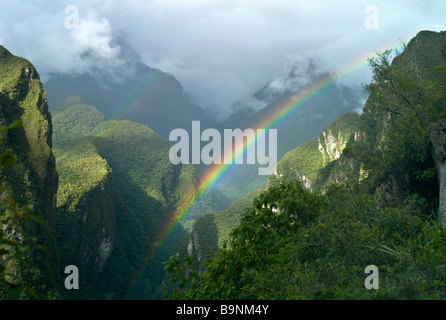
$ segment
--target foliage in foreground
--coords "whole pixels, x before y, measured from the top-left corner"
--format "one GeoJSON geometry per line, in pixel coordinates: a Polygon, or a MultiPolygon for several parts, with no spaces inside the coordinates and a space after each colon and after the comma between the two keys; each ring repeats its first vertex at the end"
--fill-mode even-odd
{"type": "MultiPolygon", "coordinates": [[[[41,220],[29,213],[34,209],[32,205],[19,206],[12,197],[6,197],[2,202],[0,209],[0,297],[8,299],[16,299],[24,295],[38,298],[33,289],[23,283],[16,271],[17,265],[30,251],[31,245],[43,250],[44,248],[36,244],[36,239],[26,234],[23,228],[24,221],[33,221],[42,224],[41,220]]],[[[15,161],[15,156],[11,150],[2,148],[0,155],[0,183],[2,183],[1,176],[3,170],[9,166],[14,165],[15,161]]],[[[10,126],[1,128],[1,132],[4,133],[11,129],[19,127],[23,124],[18,120],[13,122],[10,126]]],[[[7,188],[1,186],[0,194],[6,192],[7,188]]],[[[4,148],[3,141],[0,141],[0,146],[4,148]]]]}
{"type": "Polygon", "coordinates": [[[437,211],[439,189],[434,159],[430,151],[429,136],[430,129],[440,119],[444,119],[446,100],[444,89],[446,81],[445,56],[426,70],[409,70],[413,66],[404,62],[407,55],[397,53],[392,64],[389,50],[370,60],[374,75],[374,82],[366,87],[370,95],[361,118],[375,117],[380,129],[375,135],[381,138],[363,141],[367,148],[355,148],[348,153],[359,158],[368,172],[368,178],[360,183],[357,179],[330,187],[322,195],[309,192],[298,182],[280,181],[254,200],[252,208],[245,212],[238,227],[233,230],[227,246],[219,250],[214,258],[207,260],[203,273],[197,273],[190,256],[183,261],[176,255],[165,266],[174,281],[180,281],[171,298],[198,299],[446,299],[446,227],[438,222],[441,218],[437,211]],[[372,265],[379,268],[379,288],[370,290],[365,287],[366,267],[372,265]],[[386,193],[393,201],[383,201],[380,193],[386,193]],[[382,189],[392,181],[390,189],[382,189]]]}
{"type": "Polygon", "coordinates": [[[240,226],[233,230],[231,239],[225,248],[219,250],[215,257],[207,260],[205,271],[200,274],[194,271],[191,257],[181,260],[177,254],[165,266],[178,286],[170,298],[193,299],[438,299],[446,297],[446,230],[433,220],[425,219],[425,208],[419,198],[414,198],[402,207],[379,209],[373,199],[364,193],[359,197],[357,187],[332,187],[325,196],[312,194],[301,187],[298,182],[273,187],[255,199],[254,206],[243,215],[240,226]],[[367,276],[365,269],[370,264],[379,268],[379,290],[367,290],[363,284],[367,276]]]}

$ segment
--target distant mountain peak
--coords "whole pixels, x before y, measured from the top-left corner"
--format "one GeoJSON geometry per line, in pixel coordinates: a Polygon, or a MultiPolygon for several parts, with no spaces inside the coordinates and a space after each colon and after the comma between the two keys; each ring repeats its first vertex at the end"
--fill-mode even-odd
{"type": "MultiPolygon", "coordinates": [[[[211,127],[215,124],[200,107],[194,104],[184,90],[182,85],[173,75],[148,66],[144,64],[137,53],[123,42],[116,40],[116,47],[120,49],[114,64],[100,64],[83,72],[68,74],[55,74],[44,84],[48,95],[48,102],[52,109],[66,98],[72,96],[79,96],[88,104],[96,106],[107,119],[122,120],[130,120],[147,125],[167,140],[171,130],[178,128],[189,128],[193,120],[200,120],[203,127],[211,127]]],[[[84,59],[94,59],[95,57],[86,55],[84,59]]]]}
{"type": "Polygon", "coordinates": [[[330,72],[325,69],[316,57],[301,57],[294,58],[290,65],[275,74],[272,80],[252,96],[237,102],[231,107],[233,111],[231,118],[236,118],[243,114],[248,115],[252,114],[264,108],[269,104],[278,99],[284,95],[294,95],[299,94],[320,79],[330,76],[330,72]]]}

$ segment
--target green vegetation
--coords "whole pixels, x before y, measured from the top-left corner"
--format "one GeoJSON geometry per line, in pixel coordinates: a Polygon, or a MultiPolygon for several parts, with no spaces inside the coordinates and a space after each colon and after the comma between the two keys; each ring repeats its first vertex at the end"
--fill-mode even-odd
{"type": "Polygon", "coordinates": [[[276,168],[276,174],[271,175],[268,181],[268,185],[275,185],[281,182],[290,181],[294,181],[298,179],[302,181],[308,181],[308,186],[311,187],[312,181],[316,180],[318,171],[323,167],[323,155],[318,149],[318,145],[317,141],[309,141],[300,145],[286,154],[279,162],[276,168]]]}
{"type": "Polygon", "coordinates": [[[94,142],[89,136],[93,129],[104,121],[104,117],[94,107],[87,105],[79,97],[70,97],[64,101],[53,111],[54,135],[54,145],[53,149],[57,160],[57,167],[60,178],[58,194],[58,207],[70,205],[69,211],[74,212],[81,198],[87,193],[104,182],[110,170],[107,161],[100,156],[94,142]]]}
{"type": "Polygon", "coordinates": [[[287,153],[279,162],[276,168],[276,172],[268,177],[268,186],[272,186],[281,183],[298,180],[303,182],[304,186],[309,189],[316,191],[321,189],[322,186],[328,182],[320,183],[321,172],[326,168],[332,166],[332,162],[338,159],[354,133],[360,116],[358,114],[348,112],[343,115],[321,133],[316,140],[309,141],[302,144],[287,153]]]}
{"type": "MultiPolygon", "coordinates": [[[[0,141],[0,298],[25,299],[86,299],[159,298],[162,290],[167,288],[170,298],[199,299],[446,299],[446,165],[446,32],[436,33],[423,31],[409,42],[402,53],[384,52],[369,61],[373,70],[373,82],[365,87],[369,97],[361,115],[346,113],[315,138],[287,153],[279,163],[275,174],[269,178],[266,190],[254,190],[224,210],[216,211],[216,207],[225,205],[229,195],[212,189],[201,198],[200,202],[168,239],[162,237],[175,210],[197,184],[195,169],[190,165],[171,165],[168,156],[170,144],[145,125],[127,121],[106,121],[99,111],[78,97],[69,97],[53,109],[53,117],[49,114],[45,93],[36,71],[28,61],[14,56],[0,46],[0,125],[4,127],[0,141]],[[62,269],[68,265],[76,265],[80,271],[80,290],[62,290],[62,269]],[[368,290],[364,285],[366,266],[375,265],[379,270],[379,290],[368,290]],[[168,284],[166,270],[172,282],[168,284]]],[[[238,179],[250,190],[259,182],[246,180],[239,174],[238,179]]]]}
{"type": "MultiPolygon", "coordinates": [[[[52,127],[45,94],[37,72],[31,63],[25,59],[14,56],[0,45],[0,125],[4,127],[16,123],[14,130],[2,130],[2,159],[6,155],[15,162],[1,171],[2,188],[0,194],[3,223],[7,224],[5,235],[11,246],[9,252],[13,253],[13,241],[19,241],[19,245],[15,247],[22,257],[7,264],[7,272],[15,276],[9,279],[14,282],[20,282],[20,286],[28,290],[15,291],[16,298],[26,299],[30,298],[49,299],[60,297],[61,282],[58,267],[58,253],[53,231],[56,217],[55,198],[58,180],[55,168],[55,160],[51,149],[52,141],[52,127]],[[32,208],[32,220],[22,218],[29,217],[29,208],[32,208]],[[18,234],[24,235],[22,243],[18,234]]],[[[3,290],[0,296],[8,297],[3,290]]]]}
{"type": "Polygon", "coordinates": [[[254,200],[254,207],[246,211],[239,226],[233,230],[229,248],[221,248],[216,256],[206,262],[204,272],[198,273],[191,270],[192,262],[187,257],[184,262],[177,256],[172,257],[165,269],[181,283],[170,298],[201,299],[443,299],[446,295],[446,230],[433,221],[423,219],[424,212],[415,201],[400,208],[378,209],[373,199],[366,194],[358,194],[359,190],[342,187],[331,188],[324,197],[305,190],[298,182],[274,186],[254,200]],[[379,290],[368,290],[364,287],[365,269],[369,265],[376,265],[380,271],[379,290]],[[187,279],[182,277],[186,269],[188,275],[187,279]]]}
{"type": "MultiPolygon", "coordinates": [[[[22,285],[22,279],[16,275],[16,271],[21,261],[30,251],[30,246],[34,245],[38,246],[35,238],[27,236],[22,227],[26,221],[34,221],[42,224],[41,220],[29,213],[34,207],[25,204],[21,209],[12,198],[5,198],[1,206],[0,217],[0,297],[8,299],[18,299],[22,294],[38,298],[35,292],[29,287],[22,285]]],[[[14,165],[15,161],[15,155],[9,150],[2,150],[0,154],[0,175],[9,166],[14,165]]],[[[1,132],[5,133],[9,130],[20,127],[22,125],[21,121],[16,120],[10,126],[1,128],[1,132]]],[[[2,180],[0,180],[3,194],[8,191],[8,187],[3,186],[2,180]]],[[[4,141],[0,141],[0,145],[3,149],[4,141]]]]}
{"type": "MultiPolygon", "coordinates": [[[[441,198],[444,179],[438,172],[446,159],[444,121],[446,106],[445,86],[446,82],[445,56],[446,33],[422,32],[392,59],[390,50],[369,61],[374,71],[373,83],[365,87],[370,96],[350,136],[340,157],[318,170],[305,165],[306,158],[293,152],[277,168],[285,174],[253,201],[253,206],[242,215],[240,223],[232,232],[228,244],[222,248],[199,269],[194,267],[196,262],[190,257],[173,256],[165,266],[174,281],[180,281],[170,298],[199,299],[446,299],[446,231],[440,208],[444,202],[441,198]],[[317,170],[316,187],[324,193],[307,190],[294,171],[297,163],[311,177],[317,170]],[[365,267],[375,265],[379,270],[379,290],[369,290],[364,287],[365,267]]],[[[296,149],[311,155],[308,150],[314,151],[314,143],[308,143],[296,149]]],[[[312,157],[316,168],[321,162],[321,157],[312,157]]]]}
{"type": "Polygon", "coordinates": [[[197,235],[200,242],[201,255],[204,257],[212,256],[222,246],[229,241],[231,231],[239,224],[241,216],[246,209],[252,206],[253,199],[259,195],[262,190],[260,189],[251,192],[241,199],[235,202],[227,209],[207,214],[199,218],[194,224],[193,228],[197,235]]]}
{"type": "Polygon", "coordinates": [[[230,232],[239,224],[242,214],[246,209],[251,207],[253,199],[259,195],[263,190],[259,189],[250,192],[243,198],[233,203],[229,208],[222,211],[219,211],[214,214],[215,218],[215,222],[217,227],[218,233],[218,246],[220,247],[227,243],[229,239],[230,232]]]}
{"type": "MultiPolygon", "coordinates": [[[[126,296],[137,284],[129,280],[129,275],[142,274],[143,283],[147,282],[150,286],[142,287],[135,294],[137,298],[149,297],[155,293],[164,276],[161,262],[187,241],[187,236],[183,229],[179,230],[174,241],[168,244],[149,267],[143,265],[145,258],[179,202],[185,197],[196,182],[194,168],[190,165],[172,166],[167,155],[171,145],[146,126],[128,121],[105,121],[103,116],[95,107],[88,105],[78,97],[70,97],[54,108],[53,112],[54,130],[54,148],[60,180],[58,195],[58,210],[59,218],[57,232],[62,265],[75,264],[81,272],[80,278],[84,280],[83,289],[73,293],[72,298],[121,298],[126,296]]],[[[183,225],[192,223],[189,219],[183,225]]]]}

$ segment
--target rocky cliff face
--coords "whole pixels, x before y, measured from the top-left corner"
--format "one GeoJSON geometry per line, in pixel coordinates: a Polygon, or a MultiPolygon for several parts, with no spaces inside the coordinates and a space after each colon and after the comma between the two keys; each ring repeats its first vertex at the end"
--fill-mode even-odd
{"type": "Polygon", "coordinates": [[[318,136],[318,149],[321,153],[323,157],[323,163],[325,164],[329,162],[333,161],[339,158],[341,154],[347,143],[348,139],[344,139],[345,132],[340,130],[337,134],[333,133],[331,129],[323,130],[322,137],[318,136]]]}
{"type": "MultiPolygon", "coordinates": [[[[277,129],[277,160],[281,159],[291,150],[308,141],[317,139],[318,135],[344,113],[358,109],[365,97],[360,90],[353,90],[340,83],[336,83],[315,94],[311,94],[309,99],[302,103],[298,97],[314,89],[314,86],[330,77],[317,59],[307,58],[295,62],[282,72],[278,74],[268,83],[250,98],[240,101],[233,106],[234,112],[229,119],[221,124],[220,129],[231,128],[254,128],[267,119],[273,119],[287,106],[295,105],[293,112],[287,112],[287,117],[272,126],[271,129],[277,129]]],[[[236,166],[226,175],[224,181],[216,188],[232,202],[239,199],[247,192],[266,186],[268,176],[258,176],[257,166],[236,166]]],[[[303,175],[313,183],[315,182],[306,174],[303,175]]]]}
{"type": "Polygon", "coordinates": [[[115,222],[115,211],[114,190],[111,175],[111,169],[106,160],[99,155],[98,149],[92,139],[83,138],[105,119],[94,107],[86,105],[80,98],[69,99],[57,110],[53,111],[54,129],[54,149],[60,174],[60,186],[58,194],[58,216],[57,234],[60,253],[61,266],[77,265],[82,281],[82,292],[90,292],[97,284],[98,278],[113,250],[116,241],[115,222]]]}
{"type": "Polygon", "coordinates": [[[30,253],[16,269],[18,277],[22,277],[25,284],[33,288],[42,298],[57,295],[60,283],[54,231],[56,224],[56,196],[58,185],[58,175],[56,171],[55,158],[52,152],[52,122],[48,107],[45,93],[37,71],[29,61],[15,56],[0,45],[0,125],[8,125],[15,120],[22,120],[22,126],[8,132],[4,139],[6,149],[11,149],[16,156],[16,163],[11,168],[7,168],[3,173],[3,178],[9,191],[3,192],[2,197],[11,196],[19,205],[32,204],[34,208],[32,214],[40,218],[45,222],[43,226],[32,224],[26,225],[26,231],[37,238],[37,243],[46,247],[47,254],[34,248],[30,253]]]}
{"type": "Polygon", "coordinates": [[[187,252],[189,255],[196,254],[196,259],[197,257],[198,262],[200,262],[202,257],[201,256],[201,251],[199,239],[197,234],[196,230],[193,230],[190,235],[189,241],[187,247],[187,252]]]}
{"type": "Polygon", "coordinates": [[[136,299],[147,298],[156,291],[163,279],[163,262],[183,246],[187,236],[179,231],[164,250],[159,250],[159,256],[154,257],[146,270],[143,260],[157,244],[156,242],[164,225],[170,220],[175,208],[196,182],[195,171],[191,165],[172,166],[168,156],[171,145],[147,126],[129,121],[105,121],[103,115],[93,106],[87,104],[78,97],[71,97],[55,107],[53,113],[55,132],[54,150],[60,175],[60,186],[58,194],[58,206],[59,222],[57,231],[60,248],[61,264],[78,266],[83,288],[77,292],[68,292],[75,298],[107,298],[122,299],[130,290],[136,299]],[[136,274],[140,274],[137,284],[132,282],[136,274]],[[134,285],[139,286],[135,294],[134,285]]]}
{"type": "Polygon", "coordinates": [[[333,162],[339,159],[349,140],[355,133],[357,122],[360,115],[353,113],[346,113],[323,131],[315,140],[304,143],[286,154],[278,164],[273,175],[269,177],[268,185],[275,184],[281,181],[300,180],[307,189],[314,190],[316,181],[318,177],[318,173],[333,162]]]}
{"type": "MultiPolygon", "coordinates": [[[[336,148],[335,134],[320,136],[320,144],[319,149],[327,153],[324,159],[333,160],[329,164],[319,171],[315,185],[317,190],[327,185],[343,183],[349,180],[362,182],[371,175],[364,167],[365,161],[370,161],[369,156],[373,155],[384,138],[392,123],[392,114],[384,108],[376,108],[376,102],[368,99],[359,118],[353,135],[347,142],[343,153],[339,158],[336,148]]],[[[422,31],[408,43],[404,51],[391,61],[391,65],[397,69],[403,70],[407,77],[422,83],[426,81],[437,81],[438,74],[433,71],[434,66],[444,65],[445,58],[443,49],[446,38],[446,32],[435,33],[437,32],[422,31]]],[[[386,177],[380,177],[380,181],[375,181],[373,187],[375,191],[375,198],[381,206],[401,204],[408,195],[407,182],[404,177],[396,177],[389,173],[386,177]]],[[[432,126],[429,138],[438,176],[440,189],[440,213],[444,209],[445,197],[442,190],[446,184],[443,172],[444,168],[443,145],[444,134],[442,130],[443,125],[441,121],[432,126]]],[[[425,108],[430,107],[425,104],[425,108]]]]}

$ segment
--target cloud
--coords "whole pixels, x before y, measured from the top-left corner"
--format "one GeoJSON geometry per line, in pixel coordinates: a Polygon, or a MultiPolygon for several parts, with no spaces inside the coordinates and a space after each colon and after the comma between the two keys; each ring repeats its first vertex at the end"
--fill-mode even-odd
{"type": "MultiPolygon", "coordinates": [[[[3,0],[0,4],[0,40],[12,53],[29,58],[43,75],[58,71],[65,72],[98,71],[113,73],[114,68],[126,70],[123,42],[117,40],[122,39],[138,53],[146,64],[175,75],[194,100],[215,116],[226,117],[231,111],[230,106],[238,100],[246,99],[277,76],[277,72],[289,66],[293,57],[317,55],[326,69],[341,73],[352,67],[352,63],[404,40],[408,40],[421,30],[445,30],[444,14],[446,3],[440,0],[422,2],[414,0],[402,2],[378,0],[373,2],[337,0],[332,1],[274,0],[193,0],[189,1],[167,0],[131,0],[127,1],[109,0],[71,0],[67,1],[55,0],[3,0]],[[69,30],[65,29],[65,7],[74,4],[79,10],[79,30],[69,30]],[[375,30],[367,29],[364,22],[367,16],[364,9],[372,3],[378,10],[379,28],[375,30]]],[[[371,77],[364,66],[342,78],[349,83],[365,82],[371,77]]]]}
{"type": "Polygon", "coordinates": [[[124,49],[118,41],[118,36],[114,34],[108,19],[98,17],[94,14],[90,13],[80,21],[78,29],[73,29],[70,33],[69,55],[71,59],[71,72],[81,73],[82,72],[89,72],[97,76],[101,76],[111,77],[117,81],[123,79],[123,74],[130,74],[134,70],[129,70],[130,64],[125,58],[123,54],[124,49]]]}
{"type": "Polygon", "coordinates": [[[12,3],[1,8],[0,30],[8,30],[1,34],[3,44],[11,51],[32,61],[38,68],[44,79],[51,73],[55,72],[70,73],[77,73],[98,71],[110,73],[112,69],[120,68],[125,62],[120,58],[121,48],[116,43],[116,37],[108,19],[101,17],[99,12],[93,8],[84,11],[79,20],[78,28],[67,28],[70,24],[65,21],[70,17],[65,12],[66,6],[58,5],[51,7],[48,3],[37,1],[21,2],[19,9],[12,3]]]}

